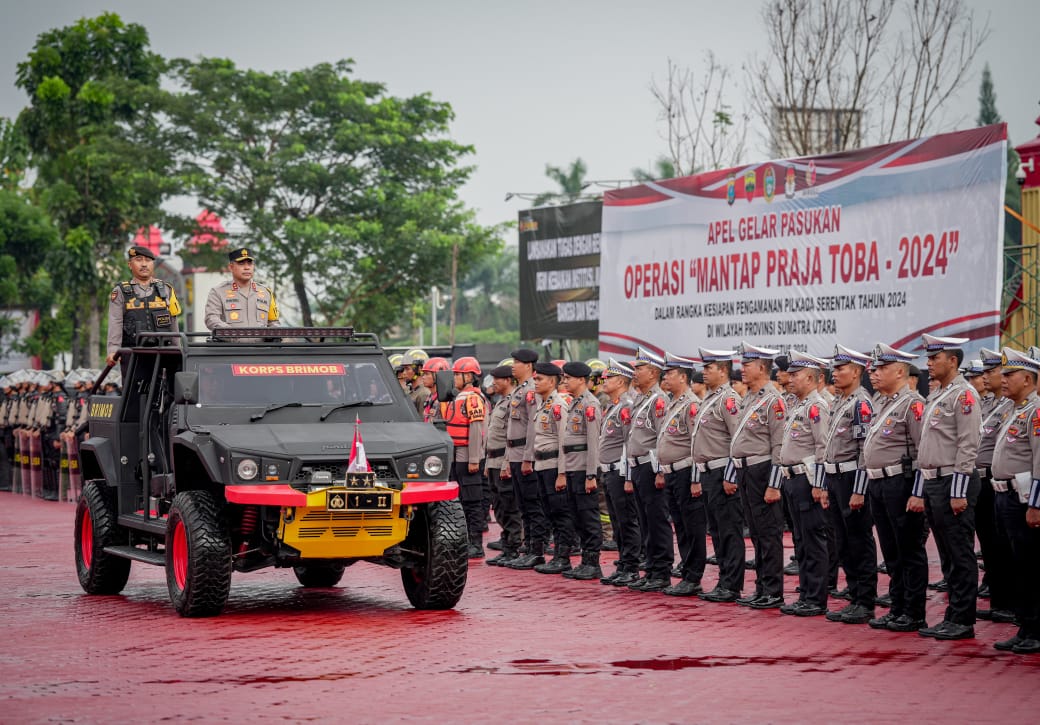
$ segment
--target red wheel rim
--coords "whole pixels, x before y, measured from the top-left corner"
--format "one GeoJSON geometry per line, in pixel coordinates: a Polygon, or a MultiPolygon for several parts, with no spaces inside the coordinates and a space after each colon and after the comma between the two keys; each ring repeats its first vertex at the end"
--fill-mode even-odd
{"type": "Polygon", "coordinates": [[[81,521],[80,536],[81,556],[85,567],[89,569],[92,563],[93,533],[92,519],[89,510],[85,510],[81,521]]]}
{"type": "Polygon", "coordinates": [[[186,583],[188,563],[188,544],[184,525],[182,521],[178,520],[175,526],[173,538],[172,561],[175,581],[179,589],[183,590],[186,583]]]}

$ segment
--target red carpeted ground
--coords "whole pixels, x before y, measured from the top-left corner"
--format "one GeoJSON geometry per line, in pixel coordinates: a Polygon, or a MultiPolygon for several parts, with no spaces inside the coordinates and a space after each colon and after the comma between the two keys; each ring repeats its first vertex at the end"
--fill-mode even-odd
{"type": "MultiPolygon", "coordinates": [[[[73,507],[0,492],[0,722],[322,721],[331,722],[816,722],[904,720],[922,722],[1035,722],[1040,657],[998,653],[991,644],[1012,634],[1012,625],[979,622],[976,640],[949,643],[812,619],[808,620],[693,599],[679,599],[473,564],[465,596],[453,612],[417,612],[409,608],[396,571],[363,564],[352,566],[336,589],[303,590],[288,570],[235,574],[228,610],[214,619],[185,620],[170,609],[162,569],[135,563],[128,586],[120,597],[90,597],[80,590],[73,567],[73,507]]],[[[930,593],[929,621],[940,619],[945,595],[930,593]]],[[[713,586],[716,570],[709,566],[704,584],[713,586]]],[[[796,582],[787,577],[789,599],[796,582]]]]}

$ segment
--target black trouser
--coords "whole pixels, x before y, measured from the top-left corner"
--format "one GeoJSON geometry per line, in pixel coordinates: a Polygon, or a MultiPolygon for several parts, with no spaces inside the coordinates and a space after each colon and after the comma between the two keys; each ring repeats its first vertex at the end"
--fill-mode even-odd
{"type": "Polygon", "coordinates": [[[549,524],[548,519],[543,509],[539,492],[540,484],[537,476],[534,471],[526,475],[522,473],[522,462],[509,462],[514,495],[519,505],[523,527],[524,540],[527,545],[529,554],[542,555],[549,536],[549,524]]]}
{"type": "Polygon", "coordinates": [[[10,428],[5,427],[0,433],[0,491],[8,491],[12,490],[13,476],[13,435],[10,428]]]}
{"type": "Polygon", "coordinates": [[[60,449],[53,447],[58,438],[47,434],[41,434],[40,439],[41,451],[42,485],[41,494],[45,500],[58,500],[59,488],[60,454],[60,449]]]}
{"type": "Polygon", "coordinates": [[[1018,636],[1025,638],[1040,639],[1040,529],[1031,529],[1025,521],[1027,506],[1021,502],[1016,491],[995,492],[996,517],[998,530],[1008,539],[1013,558],[1013,586],[1011,592],[1012,606],[1020,625],[1018,636]]]}
{"type": "Polygon", "coordinates": [[[788,497],[794,530],[798,533],[801,545],[795,556],[799,566],[799,579],[800,599],[806,602],[823,608],[827,607],[829,556],[827,538],[826,511],[812,498],[812,487],[805,474],[799,474],[787,480],[784,485],[784,494],[788,497]]]}
{"type": "Polygon", "coordinates": [[[474,473],[469,473],[469,464],[463,460],[453,462],[455,480],[459,483],[459,496],[466,519],[469,542],[481,547],[483,528],[486,522],[484,503],[485,494],[483,478],[479,470],[474,473]]]}
{"type": "Polygon", "coordinates": [[[946,578],[949,584],[948,603],[944,619],[961,625],[975,625],[978,584],[978,568],[975,553],[975,508],[980,488],[978,473],[972,473],[967,492],[967,510],[955,516],[950,505],[950,491],[952,475],[925,481],[926,509],[937,543],[942,540],[949,555],[950,571],[946,578]]]}
{"type": "Polygon", "coordinates": [[[691,468],[666,474],[665,481],[668,504],[678,543],[681,561],[680,567],[683,580],[700,585],[706,564],[706,509],[703,495],[696,497],[691,496],[691,468]]]}
{"type": "Polygon", "coordinates": [[[746,553],[743,531],[743,517],[740,497],[735,493],[731,495],[726,494],[723,487],[724,467],[701,473],[700,478],[707,507],[713,513],[715,518],[717,547],[715,551],[719,566],[719,575],[718,586],[736,592],[741,592],[744,584],[746,553]]]}
{"type": "Polygon", "coordinates": [[[771,504],[765,502],[764,498],[772,469],[770,460],[737,469],[738,482],[745,517],[754,549],[757,578],[755,590],[757,594],[772,596],[783,596],[783,509],[780,499],[771,504]]]}
{"type": "Polygon", "coordinates": [[[543,508],[553,532],[556,557],[567,557],[577,546],[574,524],[572,517],[566,489],[562,491],[557,491],[555,485],[558,474],[556,467],[536,472],[539,482],[539,492],[543,508]]]}
{"type": "Polygon", "coordinates": [[[614,524],[614,539],[618,545],[619,555],[617,566],[618,572],[637,573],[643,557],[642,538],[634,493],[624,493],[624,479],[618,470],[606,471],[601,476],[614,524]]]}
{"type": "Polygon", "coordinates": [[[603,540],[603,533],[599,510],[599,494],[598,489],[586,493],[586,471],[575,471],[566,473],[568,503],[570,507],[570,512],[581,548],[584,562],[592,563],[593,557],[597,563],[603,540]]]}
{"type": "Polygon", "coordinates": [[[853,470],[845,473],[826,474],[826,483],[828,490],[830,516],[834,530],[839,559],[845,572],[851,603],[873,610],[877,593],[877,546],[872,532],[873,524],[869,502],[865,496],[863,508],[852,510],[849,505],[857,472],[853,470]]]}
{"type": "Polygon", "coordinates": [[[981,479],[979,497],[975,508],[976,520],[976,532],[985,568],[984,581],[988,584],[990,591],[990,605],[992,609],[1012,610],[1012,590],[1014,586],[1014,571],[1013,556],[1007,536],[997,526],[995,508],[995,497],[990,478],[981,479]]]}
{"type": "Polygon", "coordinates": [[[643,531],[643,540],[647,563],[646,574],[648,578],[659,579],[668,579],[673,565],[674,553],[672,530],[668,520],[667,500],[664,489],[658,489],[655,484],[656,473],[652,469],[652,464],[648,462],[629,468],[629,479],[634,483],[636,503],[646,527],[643,531]]]}
{"type": "Polygon", "coordinates": [[[907,512],[906,506],[912,492],[913,482],[898,474],[869,481],[868,489],[872,515],[881,549],[890,579],[889,593],[892,600],[890,612],[893,616],[906,615],[915,620],[924,620],[928,574],[928,561],[925,546],[926,534],[924,513],[907,512]]]}
{"type": "Polygon", "coordinates": [[[522,538],[522,520],[511,478],[502,478],[500,468],[494,467],[489,469],[488,476],[492,506],[494,511],[495,519],[501,527],[501,541],[503,553],[513,555],[517,554],[522,538]]]}

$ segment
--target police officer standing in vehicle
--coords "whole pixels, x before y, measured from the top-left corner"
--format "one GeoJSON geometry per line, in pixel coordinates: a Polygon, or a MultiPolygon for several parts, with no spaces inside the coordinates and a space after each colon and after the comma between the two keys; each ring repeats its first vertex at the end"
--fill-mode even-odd
{"type": "Polygon", "coordinates": [[[679,549],[681,580],[662,591],[671,596],[694,596],[702,590],[701,582],[706,562],[706,520],[703,497],[693,497],[690,488],[693,476],[692,431],[700,403],[689,387],[694,365],[693,361],[666,352],[664,360],[665,368],[662,384],[671,397],[658,433],[657,450],[660,466],[658,478],[664,482],[667,502],[679,549]]]}
{"type": "Polygon", "coordinates": [[[877,382],[876,415],[867,428],[863,444],[863,469],[867,475],[870,506],[880,546],[890,579],[891,606],[887,613],[869,622],[871,628],[899,632],[915,632],[924,626],[928,565],[925,543],[927,536],[924,514],[906,510],[915,475],[917,449],[923,420],[924,402],[918,392],[909,387],[909,368],[916,356],[879,342],[874,349],[872,363],[877,382]]]}
{"type": "Polygon", "coordinates": [[[743,377],[749,391],[743,402],[739,422],[732,438],[731,453],[744,512],[755,553],[756,587],[752,594],[737,600],[741,605],[759,609],[777,608],[783,604],[783,512],[781,498],[782,478],[779,466],[787,408],[783,397],[769,381],[773,358],[779,354],[778,350],[759,347],[743,342],[737,352],[741,353],[743,377]]]}
{"type": "Polygon", "coordinates": [[[603,529],[599,514],[598,448],[602,411],[598,400],[588,387],[588,381],[592,371],[588,364],[581,362],[568,362],[563,367],[563,385],[572,398],[564,410],[564,423],[560,438],[557,490],[562,480],[566,488],[571,516],[576,529],[582,554],[581,566],[562,573],[564,577],[583,581],[600,579],[602,575],[600,564],[600,554],[603,542],[603,529]]]}
{"type": "Polygon", "coordinates": [[[938,337],[925,334],[923,338],[928,359],[929,377],[937,383],[937,388],[927,399],[918,456],[919,467],[908,509],[917,512],[926,511],[938,543],[943,541],[950,558],[950,571],[948,577],[948,605],[942,623],[918,630],[922,636],[945,640],[973,639],[978,587],[978,568],[974,545],[975,535],[974,507],[978,498],[980,483],[975,464],[981,428],[982,412],[977,393],[964,379],[958,369],[963,357],[962,345],[969,341],[965,338],[938,337]]]}
{"type": "MultiPolygon", "coordinates": [[[[111,292],[109,308],[106,365],[115,365],[115,357],[120,347],[132,347],[135,343],[137,334],[143,332],[177,332],[176,318],[182,311],[173,288],[167,283],[154,277],[155,254],[148,247],[135,245],[128,249],[128,264],[133,279],[118,284],[111,292]]],[[[128,360],[120,360],[121,377],[125,380],[128,360]]]]}
{"type": "Polygon", "coordinates": [[[870,357],[837,344],[831,365],[834,383],[839,393],[832,406],[826,437],[825,479],[830,517],[835,534],[839,560],[844,569],[851,602],[839,611],[828,612],[826,619],[847,624],[864,624],[874,618],[875,601],[877,597],[877,546],[872,532],[873,524],[867,499],[867,472],[861,468],[861,447],[874,413],[869,393],[861,385],[862,376],[870,361],[870,357]]]}
{"type": "Polygon", "coordinates": [[[491,371],[495,392],[499,399],[490,413],[486,441],[485,471],[489,482],[492,506],[496,520],[501,527],[501,540],[502,554],[485,562],[494,566],[504,566],[518,557],[522,538],[522,521],[506,455],[507,428],[510,408],[510,400],[514,387],[512,367],[508,365],[500,365],[491,371]]]}
{"type": "Polygon", "coordinates": [[[647,566],[644,577],[628,585],[629,589],[645,592],[661,591],[669,586],[674,556],[673,534],[668,519],[668,510],[664,479],[658,477],[657,434],[667,408],[667,398],[658,383],[664,366],[664,359],[640,347],[632,364],[637,395],[632,404],[632,419],[627,438],[628,474],[625,491],[633,490],[640,513],[640,524],[644,527],[643,536],[647,566]]]}
{"type": "Polygon", "coordinates": [[[734,602],[740,597],[745,575],[745,547],[743,535],[743,513],[737,485],[735,468],[730,457],[732,435],[738,425],[741,401],[729,383],[735,351],[701,350],[700,354],[704,367],[704,380],[710,391],[699,409],[693,432],[693,455],[697,470],[697,478],[691,485],[692,496],[705,496],[709,521],[714,531],[719,574],[718,583],[714,590],[698,595],[703,599],[714,602],[734,602]]]}
{"type": "Polygon", "coordinates": [[[255,258],[248,248],[240,248],[230,252],[228,269],[232,276],[231,280],[216,286],[209,293],[205,308],[205,324],[210,331],[230,327],[275,327],[280,325],[278,309],[273,290],[254,281],[255,258]]]}
{"type": "Polygon", "coordinates": [[[506,565],[514,569],[530,569],[545,563],[544,557],[545,545],[549,536],[549,522],[540,502],[538,478],[534,471],[534,445],[533,418],[538,408],[532,377],[539,354],[532,349],[522,348],[510,353],[513,359],[512,372],[517,384],[509,399],[509,418],[507,426],[506,455],[523,524],[524,542],[527,548],[527,553],[506,565]]]}

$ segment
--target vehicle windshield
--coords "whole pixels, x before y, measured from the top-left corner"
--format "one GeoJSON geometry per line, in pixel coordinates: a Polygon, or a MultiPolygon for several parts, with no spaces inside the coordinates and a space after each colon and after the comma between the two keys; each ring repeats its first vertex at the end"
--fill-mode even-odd
{"type": "Polygon", "coordinates": [[[282,361],[261,363],[244,361],[207,361],[199,361],[199,404],[205,406],[233,406],[252,405],[265,406],[293,403],[334,406],[348,404],[379,405],[392,404],[393,398],[377,365],[371,361],[282,361]]]}

